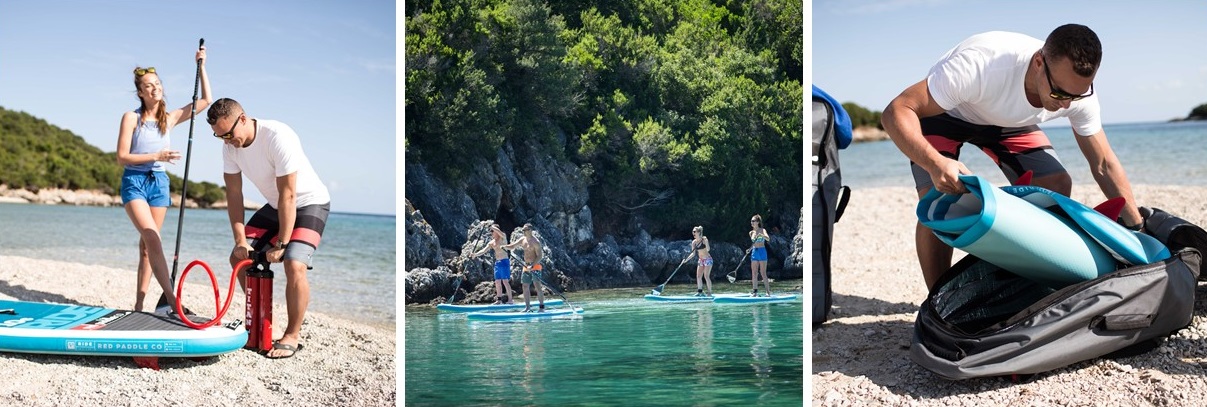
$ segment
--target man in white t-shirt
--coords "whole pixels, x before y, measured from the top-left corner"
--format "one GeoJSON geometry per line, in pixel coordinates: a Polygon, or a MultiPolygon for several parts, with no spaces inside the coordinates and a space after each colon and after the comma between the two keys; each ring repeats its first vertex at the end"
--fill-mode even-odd
{"type": "MultiPolygon", "coordinates": [[[[309,287],[306,275],[312,257],[320,242],[330,208],[330,197],[328,191],[313,169],[301,146],[298,135],[286,123],[248,117],[239,102],[223,97],[210,106],[207,119],[216,137],[223,140],[224,179],[227,193],[228,212],[235,243],[230,260],[233,268],[239,261],[249,258],[250,251],[264,252],[269,262],[283,262],[287,279],[286,290],[288,324],[282,337],[273,343],[273,349],[266,355],[270,358],[288,358],[301,350],[300,330],[309,299],[309,287]],[[245,225],[242,182],[244,175],[268,201],[245,225]]],[[[246,287],[244,270],[238,275],[241,286],[246,287]]]]}
{"type": "MultiPolygon", "coordinates": [[[[968,192],[957,176],[971,173],[958,159],[960,147],[967,141],[978,147],[997,163],[1011,183],[1027,171],[1032,171],[1032,184],[1066,195],[1071,192],[1072,180],[1045,135],[1036,124],[1067,116],[1095,180],[1107,198],[1124,197],[1126,202],[1119,222],[1137,231],[1142,222],[1124,169],[1108,143],[1102,128],[1098,98],[1093,91],[1093,81],[1101,60],[1101,44],[1096,34],[1085,25],[1067,24],[1057,28],[1043,41],[1021,34],[1005,32],[989,32],[969,37],[949,51],[931,68],[927,77],[906,89],[887,106],[882,115],[882,124],[892,140],[910,160],[916,186],[920,198],[933,187],[943,193],[968,192]]],[[[920,266],[929,290],[951,265],[952,248],[942,243],[930,230],[919,223],[915,235],[920,266]]]]}

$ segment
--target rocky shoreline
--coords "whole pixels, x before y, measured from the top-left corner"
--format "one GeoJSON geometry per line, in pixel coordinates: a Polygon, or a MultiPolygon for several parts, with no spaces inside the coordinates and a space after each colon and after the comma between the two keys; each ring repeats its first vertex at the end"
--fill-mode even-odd
{"type": "MultiPolygon", "coordinates": [[[[406,162],[404,210],[405,249],[404,262],[404,304],[436,304],[455,294],[459,302],[494,302],[492,255],[471,256],[487,243],[491,224],[510,234],[508,241],[514,241],[521,235],[514,231],[523,224],[532,223],[544,245],[544,280],[559,290],[577,291],[590,289],[653,286],[664,282],[673,272],[677,282],[695,281],[696,258],[682,264],[690,252],[689,240],[669,240],[651,235],[640,219],[631,219],[627,224],[607,230],[596,229],[593,209],[588,204],[588,181],[576,165],[552,159],[531,141],[505,145],[493,159],[479,159],[474,172],[460,181],[448,181],[432,174],[422,163],[406,162]]],[[[803,202],[783,202],[769,209],[777,219],[766,224],[772,238],[767,244],[769,277],[775,279],[799,279],[803,277],[804,211],[803,202]]],[[[726,275],[737,269],[737,278],[749,281],[750,270],[744,254],[749,242],[726,243],[716,236],[710,241],[714,263],[710,276],[714,282],[726,280],[726,275]]],[[[512,260],[512,288],[519,289],[520,265],[512,260]]]]}
{"type": "MultiPolygon", "coordinates": [[[[59,205],[90,206],[109,207],[122,206],[122,200],[120,196],[107,194],[99,190],[76,190],[52,188],[44,188],[35,192],[25,189],[11,189],[6,185],[0,184],[0,203],[59,205]]],[[[245,209],[256,210],[264,204],[245,200],[244,205],[245,209]]],[[[220,200],[205,209],[226,209],[227,205],[225,200],[220,200]]],[[[180,206],[180,194],[172,194],[172,204],[175,208],[180,206]]],[[[186,200],[186,208],[201,208],[194,200],[186,200]]]]}
{"type": "Polygon", "coordinates": [[[853,129],[852,134],[852,142],[869,142],[887,140],[889,139],[889,135],[883,130],[876,127],[868,126],[861,126],[853,129]]]}

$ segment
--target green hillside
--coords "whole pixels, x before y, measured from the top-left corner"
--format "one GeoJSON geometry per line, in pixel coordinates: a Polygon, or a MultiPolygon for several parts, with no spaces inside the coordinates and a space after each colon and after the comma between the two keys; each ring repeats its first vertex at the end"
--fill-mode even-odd
{"type": "MultiPolygon", "coordinates": [[[[10,110],[0,107],[0,183],[14,189],[26,189],[34,191],[49,188],[98,190],[111,195],[118,195],[122,167],[117,163],[115,152],[105,152],[89,144],[81,137],[24,112],[10,110]]],[[[188,195],[203,208],[225,198],[224,188],[209,182],[189,182],[188,195]]],[[[181,179],[169,174],[172,191],[179,192],[181,185],[181,179]]]]}
{"type": "MultiPolygon", "coordinates": [[[[654,220],[643,224],[655,234],[686,230],[699,223],[733,225],[732,219],[767,213],[802,201],[803,77],[801,2],[787,0],[727,1],[720,0],[583,2],[548,2],[540,0],[463,0],[436,2],[407,2],[405,153],[408,162],[427,164],[440,176],[453,182],[471,174],[479,159],[492,160],[505,143],[537,143],[551,159],[575,164],[590,181],[590,202],[597,230],[625,224],[634,215],[654,220]]],[[[745,225],[723,226],[714,235],[744,237],[745,225]]]]}

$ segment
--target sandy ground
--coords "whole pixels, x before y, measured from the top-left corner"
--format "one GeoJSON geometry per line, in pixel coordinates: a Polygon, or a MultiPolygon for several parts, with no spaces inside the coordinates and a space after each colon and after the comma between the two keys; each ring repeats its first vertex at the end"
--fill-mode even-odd
{"type": "MultiPolygon", "coordinates": [[[[8,379],[0,381],[0,405],[45,406],[273,406],[277,405],[318,406],[391,406],[396,405],[395,330],[375,327],[327,316],[313,310],[307,313],[302,332],[303,349],[292,358],[273,360],[244,349],[199,362],[186,359],[161,359],[159,371],[137,367],[131,358],[0,353],[0,370],[8,379]]],[[[81,304],[127,309],[133,305],[135,277],[132,271],[80,264],[0,255],[0,299],[81,304]]],[[[213,291],[208,284],[185,286],[185,304],[202,316],[212,316],[213,291]]],[[[224,320],[242,319],[244,307],[242,295],[236,295],[224,320]]],[[[280,305],[273,310],[275,336],[284,331],[286,310],[280,305]]],[[[230,281],[229,271],[216,271],[224,296],[230,281]]],[[[204,272],[197,268],[188,275],[189,282],[207,282],[204,272]]],[[[155,282],[148,298],[160,295],[155,282]]]]}
{"type": "MultiPolygon", "coordinates": [[[[1018,383],[1002,377],[949,382],[914,363],[908,355],[917,309],[927,294],[914,252],[913,231],[917,219],[914,212],[918,199],[911,187],[854,190],[845,214],[835,228],[833,260],[833,308],[830,321],[813,331],[811,391],[813,406],[903,405],[912,406],[1034,406],[1059,405],[1162,406],[1203,405],[1207,387],[1207,305],[1203,299],[1207,292],[1207,284],[1200,284],[1192,325],[1166,340],[1159,348],[1138,356],[1112,360],[1096,359],[1048,372],[1018,383]]],[[[1135,186],[1136,199],[1141,205],[1160,208],[1200,225],[1207,225],[1207,187],[1135,186]]],[[[1071,197],[1092,206],[1105,199],[1095,186],[1076,186],[1071,197]]]]}

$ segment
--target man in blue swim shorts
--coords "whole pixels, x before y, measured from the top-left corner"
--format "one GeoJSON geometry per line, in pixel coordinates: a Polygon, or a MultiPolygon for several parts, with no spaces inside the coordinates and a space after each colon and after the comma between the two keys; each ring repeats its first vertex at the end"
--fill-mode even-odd
{"type": "Polygon", "coordinates": [[[496,294],[496,300],[493,304],[513,304],[513,296],[510,284],[510,260],[508,251],[503,248],[507,245],[506,236],[497,225],[492,225],[490,229],[492,237],[487,246],[481,250],[473,254],[473,257],[477,258],[489,250],[493,249],[495,254],[494,271],[494,278],[496,294]],[[502,296],[504,291],[506,292],[506,297],[502,296]]]}

